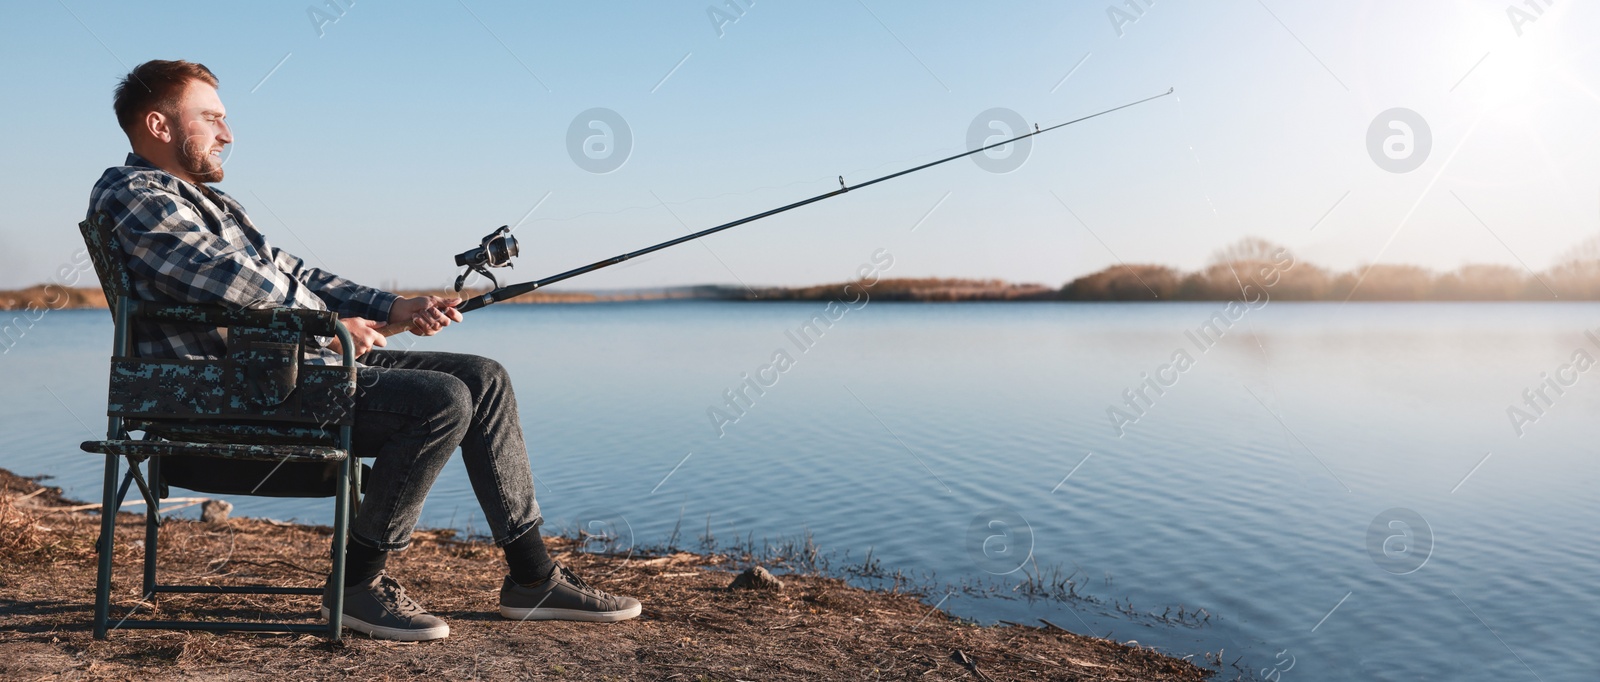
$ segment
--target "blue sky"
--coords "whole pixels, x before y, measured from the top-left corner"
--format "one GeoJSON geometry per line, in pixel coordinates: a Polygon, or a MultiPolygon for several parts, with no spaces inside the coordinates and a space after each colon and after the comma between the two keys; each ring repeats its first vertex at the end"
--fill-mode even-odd
{"type": "Polygon", "coordinates": [[[128,150],[110,110],[111,88],[129,66],[154,57],[203,61],[218,74],[236,138],[221,187],[241,200],[271,240],[313,263],[372,285],[437,286],[454,279],[450,257],[501,224],[521,223],[519,279],[542,276],[833,188],[960,150],[978,113],[1000,106],[1045,126],[1176,87],[1174,96],[1039,137],[1018,169],[1000,175],[963,160],[576,280],[573,289],[706,283],[799,284],[845,280],[878,247],[895,253],[894,276],[990,277],[1053,284],[1122,261],[1197,267],[1220,245],[1250,234],[1284,243],[1311,261],[1346,269],[1374,259],[1448,269],[1470,261],[1545,268],[1568,246],[1600,231],[1600,56],[1592,38],[1600,8],[1566,1],[1514,23],[1505,2],[1328,3],[1282,0],[955,3],[889,0],[739,3],[744,16],[717,26],[707,2],[356,2],[319,29],[306,2],[149,4],[55,0],[6,3],[0,25],[0,86],[7,94],[0,140],[0,288],[47,281],[80,247],[75,229],[93,181],[128,150]],[[607,174],[589,172],[569,154],[566,135],[576,116],[596,106],[618,112],[633,134],[624,164],[607,174]],[[1368,130],[1379,113],[1397,106],[1418,112],[1431,132],[1433,147],[1413,171],[1382,169],[1368,151],[1368,130]]]}

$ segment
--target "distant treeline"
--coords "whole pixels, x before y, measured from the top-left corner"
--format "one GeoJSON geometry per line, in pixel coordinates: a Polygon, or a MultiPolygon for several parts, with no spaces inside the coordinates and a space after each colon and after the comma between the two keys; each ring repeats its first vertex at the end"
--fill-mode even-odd
{"type": "Polygon", "coordinates": [[[0,310],[50,310],[74,308],[107,308],[107,303],[103,291],[100,287],[88,288],[78,288],[53,285],[38,285],[18,290],[0,291],[0,310]]]}
{"type": "MultiPolygon", "coordinates": [[[[1256,238],[1247,238],[1218,251],[1202,270],[1187,273],[1168,266],[1145,264],[1117,265],[1073,280],[1060,288],[995,280],[928,278],[879,280],[866,289],[872,300],[938,302],[973,301],[1195,301],[1255,298],[1245,287],[1261,288],[1271,299],[1314,301],[1545,301],[1600,300],[1600,238],[1599,234],[1573,247],[1552,267],[1536,273],[1505,265],[1469,265],[1443,273],[1412,265],[1373,265],[1339,273],[1298,259],[1287,248],[1256,238]]],[[[850,282],[801,287],[758,287],[709,285],[615,292],[537,291],[507,302],[541,304],[664,300],[823,301],[858,296],[844,289],[850,282]]],[[[43,285],[0,293],[0,310],[105,308],[105,299],[100,289],[43,285]]],[[[444,289],[400,291],[404,295],[473,296],[485,290],[469,290],[460,295],[444,289]]]]}
{"type": "Polygon", "coordinates": [[[1247,238],[1218,252],[1203,270],[1186,273],[1161,265],[1117,265],[1073,280],[1060,290],[1059,299],[1080,301],[1216,300],[1239,299],[1245,284],[1263,287],[1271,298],[1280,300],[1437,301],[1519,301],[1600,300],[1600,237],[1594,237],[1569,250],[1554,267],[1538,273],[1505,265],[1467,265],[1453,271],[1441,273],[1417,266],[1379,264],[1338,273],[1297,259],[1285,248],[1257,238],[1247,238]]]}

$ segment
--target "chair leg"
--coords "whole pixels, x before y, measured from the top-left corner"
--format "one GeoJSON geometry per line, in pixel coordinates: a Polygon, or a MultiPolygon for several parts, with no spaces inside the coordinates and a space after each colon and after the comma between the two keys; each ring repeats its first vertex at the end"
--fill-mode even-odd
{"type": "Polygon", "coordinates": [[[158,557],[160,517],[159,515],[160,457],[154,457],[149,460],[149,486],[144,486],[147,496],[147,506],[144,553],[143,593],[149,600],[155,594],[156,578],[156,565],[158,557]]]}
{"type": "Polygon", "coordinates": [[[98,558],[95,611],[93,625],[93,636],[97,639],[107,638],[109,616],[112,563],[114,544],[114,524],[118,506],[118,470],[119,456],[107,454],[104,477],[101,530],[100,540],[97,544],[98,558]]]}
{"type": "Polygon", "coordinates": [[[123,477],[115,499],[116,505],[119,509],[125,500],[127,494],[132,486],[134,479],[131,471],[123,477]]]}
{"type": "Polygon", "coordinates": [[[330,641],[340,641],[342,636],[342,623],[348,528],[350,518],[351,498],[350,489],[352,480],[350,463],[359,463],[358,459],[352,456],[347,458],[345,465],[339,468],[336,485],[336,505],[333,535],[331,584],[333,591],[329,610],[328,637],[330,641]]]}

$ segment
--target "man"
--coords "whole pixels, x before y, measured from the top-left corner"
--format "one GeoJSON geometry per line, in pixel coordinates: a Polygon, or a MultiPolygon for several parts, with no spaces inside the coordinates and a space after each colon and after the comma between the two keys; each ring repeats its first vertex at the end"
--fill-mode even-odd
{"type": "MultiPolygon", "coordinates": [[[[385,570],[387,554],[407,548],[427,492],[450,455],[459,446],[475,493],[510,570],[498,595],[502,617],[613,622],[638,616],[639,601],[595,590],[548,555],[538,528],[542,522],[509,376],[500,364],[485,358],[460,354],[372,350],[386,345],[379,328],[390,322],[410,321],[412,332],[426,337],[462,319],[457,299],[402,297],[339,278],[269,244],[235,199],[209,185],[223,180],[220,152],[233,141],[213,73],[197,62],[153,60],[137,66],[115,88],[114,111],[133,148],[124,165],[107,169],[91,192],[89,215],[104,211],[111,215],[140,299],[247,307],[292,307],[336,311],[349,329],[360,364],[353,442],[355,455],[376,458],[348,545],[343,626],[378,637],[412,642],[447,637],[450,626],[418,605],[385,570]]],[[[217,358],[227,351],[221,331],[203,326],[147,323],[134,330],[140,357],[217,358]]],[[[319,339],[304,361],[323,364],[339,362],[337,339],[319,339]]]]}

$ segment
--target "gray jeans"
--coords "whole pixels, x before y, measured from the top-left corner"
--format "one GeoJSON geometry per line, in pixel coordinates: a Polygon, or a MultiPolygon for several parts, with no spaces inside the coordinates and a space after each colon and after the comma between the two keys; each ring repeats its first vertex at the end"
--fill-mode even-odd
{"type": "Polygon", "coordinates": [[[449,457],[459,447],[474,491],[497,545],[507,544],[535,528],[542,518],[535,497],[529,458],[522,436],[515,398],[508,373],[497,361],[477,356],[451,353],[373,350],[359,359],[367,366],[358,371],[353,448],[357,456],[375,458],[359,512],[352,525],[352,537],[367,545],[389,551],[407,548],[427,494],[449,457]]]}

